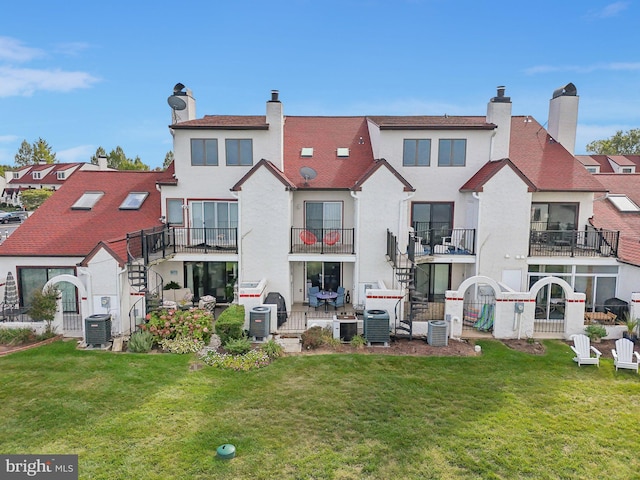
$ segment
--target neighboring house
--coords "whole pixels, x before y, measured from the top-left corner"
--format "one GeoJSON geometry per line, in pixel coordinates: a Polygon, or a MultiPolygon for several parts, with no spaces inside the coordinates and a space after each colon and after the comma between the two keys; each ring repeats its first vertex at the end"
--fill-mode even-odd
{"type": "MultiPolygon", "coordinates": [[[[172,280],[194,292],[194,300],[211,295],[220,303],[233,302],[236,294],[247,309],[263,303],[269,292],[280,293],[288,311],[307,303],[309,286],[335,291],[345,287],[356,310],[386,308],[392,325],[426,334],[429,320],[448,320],[451,336],[475,335],[480,328],[500,337],[531,336],[566,337],[583,329],[584,312],[602,312],[606,300],[628,291],[618,260],[618,231],[591,221],[595,206],[608,190],[573,156],[579,97],[571,83],[553,92],[549,107],[548,130],[530,116],[513,116],[503,87],[488,103],[486,116],[286,116],[277,91],[273,91],[264,115],[208,115],[196,119],[193,95],[177,87],[170,99],[175,161],[165,174],[145,173],[146,188],[150,216],[135,215],[135,225],[118,221],[117,233],[107,230],[91,211],[84,217],[70,209],[82,190],[70,184],[80,175],[97,190],[105,173],[78,172],[55,196],[57,208],[89,221],[96,234],[64,262],[47,262],[36,252],[55,252],[59,247],[44,240],[29,240],[53,221],[39,209],[0,249],[1,265],[18,266],[18,276],[29,265],[44,267],[48,276],[59,273],[54,268],[72,266],[88,298],[87,314],[101,310],[104,297],[121,319],[119,331],[126,331],[144,311],[142,304],[152,294],[161,295],[163,285],[172,280]]],[[[273,331],[299,331],[308,325],[304,322],[271,323],[273,331]]],[[[63,232],[55,228],[64,244],[89,227],[83,224],[63,232]]],[[[108,212],[119,210],[115,199],[108,212]]]]}
{"type": "Polygon", "coordinates": [[[59,285],[63,293],[63,306],[66,317],[77,320],[75,325],[65,327],[70,330],[82,330],[79,320],[93,313],[112,313],[116,331],[122,330],[120,319],[129,317],[131,290],[125,268],[128,261],[126,235],[131,232],[161,226],[160,195],[155,185],[171,172],[78,171],[72,176],[10,236],[0,246],[0,271],[12,272],[17,282],[21,306],[28,306],[35,291],[42,288],[48,281],[62,275],[68,276],[59,285]]]}
{"type": "Polygon", "coordinates": [[[6,171],[3,181],[3,187],[0,202],[16,206],[21,206],[21,202],[20,193],[27,189],[42,189],[57,190],[75,171],[113,171],[113,169],[107,168],[107,161],[106,157],[101,157],[98,165],[78,162],[68,163],[38,164],[26,166],[14,171],[6,171]]]}

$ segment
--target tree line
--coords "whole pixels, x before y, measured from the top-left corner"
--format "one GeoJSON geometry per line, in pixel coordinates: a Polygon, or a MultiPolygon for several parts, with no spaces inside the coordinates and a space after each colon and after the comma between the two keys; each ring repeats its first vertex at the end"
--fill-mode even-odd
{"type": "MultiPolygon", "coordinates": [[[[30,144],[27,140],[23,140],[19,149],[14,158],[14,166],[7,165],[0,167],[3,170],[12,170],[30,165],[45,164],[52,164],[57,163],[56,154],[46,140],[40,137],[30,144]]],[[[101,145],[89,159],[92,164],[98,164],[98,157],[107,157],[107,167],[118,170],[134,170],[147,171],[151,168],[143,162],[138,155],[132,159],[126,155],[122,147],[118,146],[108,153],[101,145]]],[[[173,159],[173,152],[169,151],[165,156],[162,169],[166,169],[173,159]]]]}

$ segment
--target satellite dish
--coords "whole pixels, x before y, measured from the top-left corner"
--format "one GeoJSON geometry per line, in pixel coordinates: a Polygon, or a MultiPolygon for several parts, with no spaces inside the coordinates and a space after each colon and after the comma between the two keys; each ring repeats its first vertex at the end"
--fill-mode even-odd
{"type": "Polygon", "coordinates": [[[171,95],[173,96],[168,97],[168,103],[170,107],[174,110],[183,110],[185,109],[187,105],[185,101],[181,98],[175,95],[171,95]]]}
{"type": "Polygon", "coordinates": [[[305,182],[305,186],[307,184],[309,180],[312,180],[316,178],[317,174],[317,173],[313,168],[305,166],[304,166],[300,168],[300,175],[304,178],[305,182]]]}

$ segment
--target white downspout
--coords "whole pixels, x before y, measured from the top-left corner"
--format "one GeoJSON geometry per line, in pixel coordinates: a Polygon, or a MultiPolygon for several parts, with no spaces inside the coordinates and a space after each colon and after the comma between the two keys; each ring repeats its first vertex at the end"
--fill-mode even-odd
{"type": "Polygon", "coordinates": [[[356,191],[351,190],[350,194],[354,201],[354,225],[355,229],[354,234],[354,244],[355,260],[353,272],[352,299],[354,301],[357,299],[358,303],[364,304],[364,300],[357,297],[358,293],[360,265],[359,261],[360,219],[360,199],[356,191]]]}

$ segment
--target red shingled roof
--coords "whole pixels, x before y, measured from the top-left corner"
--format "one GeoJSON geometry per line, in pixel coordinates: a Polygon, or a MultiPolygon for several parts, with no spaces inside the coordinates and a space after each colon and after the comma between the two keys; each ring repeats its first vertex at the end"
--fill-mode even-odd
{"type": "Polygon", "coordinates": [[[297,188],[352,188],[357,180],[363,175],[374,162],[367,124],[366,117],[295,117],[287,116],[285,120],[284,133],[285,140],[284,151],[284,173],[297,188]],[[313,168],[317,173],[317,177],[306,183],[299,170],[304,166],[313,168]],[[306,147],[313,147],[313,157],[301,157],[301,150],[306,147]],[[337,157],[337,148],[349,148],[349,157],[337,157]]]}
{"type": "Polygon", "coordinates": [[[166,172],[110,171],[77,171],[0,246],[0,256],[86,256],[101,241],[122,238],[127,233],[160,225],[160,193],[156,188],[156,183],[166,176],[166,172]],[[87,191],[103,191],[104,195],[91,210],[72,210],[71,206],[87,191]],[[119,206],[130,192],[148,192],[149,194],[139,210],[120,210],[119,206]]]}
{"type": "Polygon", "coordinates": [[[535,186],[537,191],[586,191],[593,192],[604,191],[604,189],[574,156],[561,145],[552,139],[539,123],[530,117],[516,116],[512,117],[509,158],[535,186]]]}
{"type": "Polygon", "coordinates": [[[266,122],[266,116],[217,115],[205,115],[203,118],[191,120],[171,125],[170,128],[177,129],[190,129],[194,128],[215,129],[268,129],[268,125],[266,122]]]}
{"type": "Polygon", "coordinates": [[[529,179],[508,159],[503,159],[501,160],[491,161],[487,163],[468,181],[460,188],[460,191],[470,191],[481,192],[486,182],[494,176],[499,171],[504,167],[507,166],[513,170],[528,186],[528,191],[535,191],[535,187],[529,179]]]}
{"type": "MultiPolygon", "coordinates": [[[[590,222],[596,227],[620,232],[620,237],[618,257],[622,261],[640,266],[640,212],[621,212],[607,199],[602,196],[594,202],[594,215],[590,222]]],[[[640,206],[640,174],[593,174],[594,178],[598,181],[612,194],[624,194],[636,204],[640,206]]]]}
{"type": "Polygon", "coordinates": [[[446,116],[367,116],[371,121],[378,125],[381,130],[388,129],[449,129],[484,129],[489,130],[497,128],[494,124],[486,123],[486,117],[472,116],[446,116]]]}

